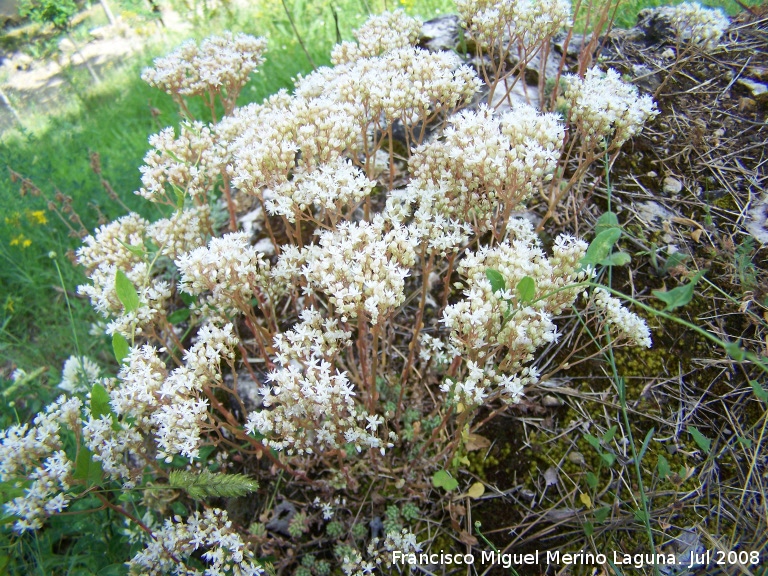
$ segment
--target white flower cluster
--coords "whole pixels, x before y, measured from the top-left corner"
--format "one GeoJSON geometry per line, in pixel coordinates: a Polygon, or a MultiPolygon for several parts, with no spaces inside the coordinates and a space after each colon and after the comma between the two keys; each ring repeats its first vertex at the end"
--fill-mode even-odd
{"type": "Polygon", "coordinates": [[[110,414],[105,414],[99,417],[95,417],[91,414],[83,426],[83,438],[85,445],[93,454],[94,461],[99,462],[103,471],[113,480],[122,481],[124,487],[134,487],[141,478],[141,470],[134,466],[128,467],[128,457],[135,458],[138,462],[145,451],[143,444],[144,439],[139,431],[135,427],[124,425],[117,425],[110,414]]]}
{"type": "Polygon", "coordinates": [[[463,24],[481,46],[486,47],[502,42],[509,43],[513,41],[521,43],[524,51],[533,50],[546,38],[552,35],[562,28],[570,25],[571,7],[569,0],[456,0],[456,6],[463,24]]]}
{"type": "MultiPolygon", "coordinates": [[[[118,375],[119,384],[110,391],[111,405],[118,416],[131,419],[136,429],[147,435],[154,435],[158,458],[170,462],[176,453],[191,459],[197,458],[201,441],[201,426],[208,420],[208,401],[203,394],[204,387],[221,385],[221,360],[231,363],[234,358],[233,350],[239,341],[233,334],[233,326],[228,324],[222,328],[211,325],[202,326],[197,335],[197,341],[184,355],[185,364],[168,373],[164,363],[159,357],[157,348],[147,345],[133,348],[118,375]]],[[[119,462],[110,462],[109,467],[116,470],[122,470],[119,462]]]]}
{"type": "Polygon", "coordinates": [[[149,143],[152,148],[145,156],[144,165],[140,167],[143,187],[135,193],[153,202],[161,202],[174,206],[179,205],[179,196],[188,195],[205,204],[208,194],[212,189],[221,169],[211,128],[201,122],[186,122],[181,124],[178,138],[172,126],[167,128],[149,137],[149,143]]]}
{"type": "Polygon", "coordinates": [[[429,254],[434,254],[444,257],[450,252],[456,252],[464,246],[470,235],[470,228],[463,222],[450,216],[450,206],[447,185],[444,180],[438,185],[413,180],[403,189],[393,191],[389,196],[384,214],[385,219],[392,223],[393,227],[406,226],[410,240],[417,252],[424,251],[429,254]]]}
{"type": "Polygon", "coordinates": [[[451,332],[451,341],[463,356],[471,360],[468,378],[463,382],[448,382],[445,388],[473,406],[480,403],[488,393],[487,386],[494,385],[501,387],[506,400],[518,401],[524,385],[536,381],[535,369],[521,367],[523,363],[532,361],[537,348],[557,339],[557,331],[553,318],[574,301],[581,289],[566,286],[585,280],[588,272],[578,270],[579,262],[586,252],[586,243],[568,236],[558,236],[551,258],[546,257],[531,224],[526,219],[511,220],[508,238],[494,248],[482,247],[476,252],[468,252],[457,269],[468,280],[464,299],[447,307],[442,321],[451,332]],[[494,292],[487,274],[488,269],[496,270],[505,281],[505,289],[494,292]],[[534,294],[524,301],[516,288],[525,277],[533,281],[534,294]]]}
{"type": "Polygon", "coordinates": [[[336,45],[332,51],[331,60],[334,65],[345,64],[361,58],[367,58],[379,56],[386,52],[414,45],[418,39],[421,29],[421,23],[417,20],[408,16],[400,9],[393,12],[385,12],[380,15],[370,17],[354,34],[358,44],[346,42],[336,45]]]}
{"type": "Polygon", "coordinates": [[[266,48],[266,41],[262,38],[257,38],[244,34],[234,34],[227,32],[220,36],[213,36],[203,41],[199,47],[192,41],[188,41],[168,56],[156,59],[153,68],[144,69],[142,79],[152,86],[160,89],[171,95],[204,95],[224,89],[227,93],[238,92],[247,81],[248,77],[263,61],[263,54],[266,48]]]}
{"type": "Polygon", "coordinates": [[[181,274],[179,287],[190,295],[204,295],[205,308],[225,314],[234,314],[252,309],[251,299],[257,294],[273,295],[275,287],[269,276],[270,264],[263,254],[249,244],[247,235],[243,232],[234,232],[219,238],[212,238],[207,247],[200,247],[178,257],[175,263],[181,274]]]}
{"type": "Polygon", "coordinates": [[[239,576],[260,576],[264,571],[233,526],[226,511],[214,508],[202,512],[197,511],[185,520],[176,515],[173,519],[166,519],[162,527],[153,532],[153,537],[148,540],[144,549],[138,553],[128,562],[130,573],[154,576],[163,576],[167,574],[201,575],[199,571],[186,566],[184,562],[197,552],[206,564],[205,575],[210,576],[234,575],[239,576]]]}
{"type": "Polygon", "coordinates": [[[307,282],[306,292],[325,295],[329,307],[343,323],[362,314],[374,325],[405,300],[405,279],[409,274],[409,267],[415,263],[415,253],[406,228],[395,228],[387,233],[383,220],[379,218],[373,223],[362,222],[352,223],[348,221],[340,223],[336,229],[320,234],[318,243],[307,247],[300,253],[304,264],[300,272],[307,282]]]}
{"type": "Polygon", "coordinates": [[[508,209],[517,206],[544,182],[550,179],[557,165],[564,136],[564,128],[553,114],[540,114],[528,105],[520,104],[499,117],[484,105],[475,111],[462,112],[450,119],[450,125],[439,138],[420,147],[415,151],[409,162],[415,186],[443,186],[446,197],[436,200],[435,211],[467,222],[486,221],[501,204],[508,209]]]}
{"type": "Polygon", "coordinates": [[[650,95],[639,96],[637,88],[633,85],[622,81],[618,72],[610,68],[605,74],[597,68],[590,68],[583,79],[573,75],[567,76],[565,97],[570,107],[571,121],[576,124],[588,145],[597,148],[605,145],[618,146],[641,131],[646,121],[655,117],[659,113],[650,95]]]}
{"type": "Polygon", "coordinates": [[[163,255],[173,260],[179,257],[183,254],[201,246],[205,245],[207,238],[213,234],[213,225],[210,206],[205,205],[188,208],[176,212],[170,217],[157,220],[148,226],[147,235],[158,247],[163,255]]]}
{"type": "Polygon", "coordinates": [[[356,549],[351,557],[345,557],[342,567],[345,576],[364,576],[372,574],[384,566],[391,570],[393,566],[398,564],[394,558],[393,552],[397,551],[402,554],[401,558],[409,554],[420,552],[422,549],[414,534],[405,528],[399,532],[393,531],[387,533],[384,539],[378,538],[372,538],[367,547],[367,559],[364,559],[361,553],[356,549]]]}
{"type": "Polygon", "coordinates": [[[366,178],[363,172],[348,160],[339,157],[334,163],[323,165],[308,173],[299,173],[290,181],[271,191],[265,203],[265,207],[270,214],[284,216],[290,223],[295,223],[297,213],[306,211],[310,208],[321,211],[318,221],[326,221],[323,215],[327,215],[332,226],[350,212],[349,207],[354,208],[365,196],[369,195],[375,186],[375,182],[366,178]]]}
{"type": "Polygon", "coordinates": [[[652,344],[649,327],[644,319],[626,309],[618,299],[613,297],[604,289],[598,288],[593,291],[593,301],[595,308],[603,314],[609,327],[613,328],[618,337],[626,340],[632,344],[649,348],[652,344]]]}
{"type": "Polygon", "coordinates": [[[68,358],[65,362],[62,371],[62,378],[58,387],[67,392],[70,396],[90,390],[93,384],[99,380],[100,372],[99,366],[91,359],[85,356],[78,357],[73,355],[68,358]]]}
{"type": "Polygon", "coordinates": [[[345,374],[337,371],[327,361],[311,359],[305,361],[305,367],[292,363],[270,373],[267,378],[271,385],[265,385],[260,391],[263,397],[263,409],[249,413],[245,428],[250,435],[257,431],[264,436],[263,444],[276,450],[284,450],[289,454],[310,454],[314,452],[339,449],[350,443],[358,452],[366,448],[379,449],[383,455],[386,447],[377,435],[377,431],[383,420],[379,415],[369,415],[354,402],[355,391],[345,374]]]}
{"type": "Polygon", "coordinates": [[[82,404],[79,399],[61,396],[35,417],[31,427],[27,424],[15,425],[0,431],[0,482],[30,481],[22,496],[15,497],[4,505],[5,512],[18,518],[14,524],[14,529],[19,532],[41,528],[46,517],[52,514],[59,513],[68,505],[71,497],[65,494],[69,487],[74,466],[64,451],[64,441],[61,435],[62,428],[78,429],[80,425],[80,411],[82,404]]]}
{"type": "Polygon", "coordinates": [[[722,35],[729,25],[729,19],[721,10],[707,8],[693,2],[684,2],[674,6],[667,6],[659,9],[662,15],[666,17],[675,31],[679,40],[688,41],[710,51],[716,48],[722,35]]]}
{"type": "MultiPolygon", "coordinates": [[[[373,158],[382,141],[382,135],[398,120],[408,127],[421,119],[419,134],[411,134],[412,127],[405,134],[416,144],[425,128],[423,122],[442,113],[447,113],[468,102],[480,87],[479,79],[455,54],[430,52],[406,46],[376,57],[364,58],[332,68],[321,68],[299,81],[294,96],[279,93],[260,106],[251,107],[241,113],[242,121],[246,126],[240,133],[231,149],[234,161],[230,168],[233,185],[250,193],[260,195],[265,187],[278,192],[271,192],[279,197],[279,189],[290,181],[294,170],[301,169],[305,174],[322,165],[333,164],[344,154],[351,155],[354,163],[360,155],[373,158]]],[[[378,172],[376,165],[369,159],[362,168],[370,179],[378,172]]]]}
{"type": "Polygon", "coordinates": [[[148,222],[136,214],[129,214],[109,224],[100,227],[94,236],[87,237],[77,253],[79,263],[84,266],[92,285],[78,285],[78,293],[88,296],[93,307],[105,317],[115,316],[108,326],[107,333],[119,333],[130,339],[134,332],[140,334],[145,326],[152,324],[165,315],[165,306],[171,295],[170,283],[149,275],[149,267],[142,254],[148,222]],[[118,269],[123,271],[136,288],[139,298],[139,307],[126,313],[115,288],[115,279],[118,269]]]}
{"type": "Polygon", "coordinates": [[[288,331],[275,336],[274,343],[277,361],[284,366],[289,365],[293,360],[306,361],[313,359],[325,359],[329,361],[350,343],[351,332],[339,329],[337,318],[324,318],[322,313],[314,307],[303,309],[300,315],[300,322],[295,325],[288,331]]]}

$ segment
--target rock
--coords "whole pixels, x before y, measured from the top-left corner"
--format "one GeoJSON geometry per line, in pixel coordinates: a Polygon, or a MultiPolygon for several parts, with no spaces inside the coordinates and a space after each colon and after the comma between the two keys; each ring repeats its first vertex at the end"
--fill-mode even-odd
{"type": "Polygon", "coordinates": [[[281,534],[290,537],[289,528],[290,522],[297,512],[295,506],[288,501],[284,501],[274,508],[272,519],[265,525],[267,529],[281,534]]]}
{"type": "Polygon", "coordinates": [[[676,53],[674,49],[670,47],[667,47],[660,55],[660,57],[667,60],[671,60],[675,59],[676,55],[676,53]]]}
{"type": "Polygon", "coordinates": [[[753,97],[758,97],[768,92],[768,87],[766,85],[747,78],[741,78],[736,82],[747,89],[753,97]]]}
{"type": "Polygon", "coordinates": [[[755,78],[762,82],[768,82],[768,67],[750,66],[746,68],[746,72],[750,77],[755,78]]]}
{"type": "Polygon", "coordinates": [[[421,36],[418,46],[432,51],[453,50],[457,48],[459,43],[459,35],[460,23],[458,15],[446,15],[428,21],[423,23],[421,32],[421,36]]]}
{"type": "Polygon", "coordinates": [[[669,194],[673,195],[677,194],[681,192],[683,186],[681,181],[673,177],[669,176],[664,179],[663,184],[663,190],[665,194],[669,194]]]}
{"type": "Polygon", "coordinates": [[[764,105],[768,105],[768,85],[756,81],[748,78],[741,78],[737,80],[737,84],[748,90],[750,94],[757,104],[764,105]]]}
{"type": "MultiPolygon", "coordinates": [[[[505,98],[507,90],[502,82],[498,85],[492,99],[490,106],[500,112],[510,109],[510,100],[514,103],[523,103],[538,106],[539,102],[539,91],[537,86],[533,85],[528,85],[522,80],[518,80],[514,85],[510,91],[509,98],[505,98]]],[[[488,93],[485,88],[481,93],[484,100],[488,93]]]]}
{"type": "Polygon", "coordinates": [[[652,8],[640,10],[637,20],[636,28],[642,31],[646,45],[660,44],[668,42],[674,42],[676,35],[674,28],[672,26],[668,15],[664,13],[662,9],[652,8]]]}
{"type": "Polygon", "coordinates": [[[650,93],[654,93],[661,83],[661,80],[658,73],[655,72],[647,66],[640,64],[633,64],[631,72],[633,78],[632,82],[643,90],[650,93]]]}
{"type": "Polygon", "coordinates": [[[636,205],[635,208],[637,214],[640,219],[648,224],[654,224],[657,220],[662,222],[670,220],[676,215],[672,212],[656,202],[652,201],[647,201],[636,205]]]}
{"type": "Polygon", "coordinates": [[[567,50],[566,57],[577,59],[584,45],[585,41],[585,35],[573,33],[569,39],[567,47],[564,45],[568,35],[564,32],[561,32],[553,38],[552,44],[555,51],[561,55],[564,53],[564,49],[567,50]]]}
{"type": "Polygon", "coordinates": [[[67,38],[63,38],[59,43],[59,50],[63,53],[67,54],[71,54],[75,52],[76,48],[73,42],[67,38]]]}
{"type": "Polygon", "coordinates": [[[762,245],[768,245],[768,196],[764,196],[761,200],[755,203],[748,211],[748,217],[745,226],[746,230],[762,245]]]}
{"type": "MultiPolygon", "coordinates": [[[[469,36],[465,38],[464,46],[461,45],[460,35],[461,25],[458,15],[446,15],[428,21],[423,24],[418,45],[431,51],[453,51],[461,54],[465,53],[465,62],[479,71],[484,65],[490,69],[493,67],[487,54],[476,55],[474,41],[469,36]]],[[[560,52],[557,52],[554,42],[546,60],[542,65],[540,54],[534,55],[526,65],[522,81],[516,82],[510,93],[510,97],[513,102],[522,102],[538,105],[539,97],[537,89],[542,68],[546,79],[555,77],[559,69],[564,37],[560,42],[560,52]]],[[[503,100],[506,90],[499,86],[496,91],[492,105],[499,105],[498,110],[503,110],[505,106],[503,100]]],[[[514,51],[510,56],[507,64],[511,69],[519,62],[514,51]]],[[[579,36],[573,40],[580,48],[583,38],[579,36]]],[[[567,51],[571,53],[570,43],[567,51]]]]}
{"type": "Polygon", "coordinates": [[[10,67],[18,71],[26,71],[32,68],[34,63],[34,59],[30,56],[24,53],[20,52],[16,52],[9,58],[4,62],[4,66],[7,63],[10,67]]]}

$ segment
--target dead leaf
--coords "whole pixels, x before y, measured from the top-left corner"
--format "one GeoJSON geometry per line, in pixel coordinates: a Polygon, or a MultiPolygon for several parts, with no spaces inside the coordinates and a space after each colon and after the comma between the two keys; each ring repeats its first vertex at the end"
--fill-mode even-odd
{"type": "Polygon", "coordinates": [[[452,518],[460,518],[466,516],[466,508],[462,505],[457,503],[453,503],[448,505],[448,509],[449,513],[452,518]]]}
{"type": "Polygon", "coordinates": [[[690,237],[696,242],[700,242],[700,238],[703,232],[703,230],[702,229],[698,229],[690,233],[690,237]]]}
{"type": "Polygon", "coordinates": [[[559,473],[557,468],[553,467],[550,467],[544,472],[544,476],[547,486],[552,486],[557,484],[559,479],[559,473]]]}
{"type": "Polygon", "coordinates": [[[470,534],[466,530],[462,530],[459,535],[459,540],[463,543],[472,546],[479,544],[477,538],[470,534]]]}
{"type": "Polygon", "coordinates": [[[577,451],[573,451],[568,453],[568,460],[573,463],[582,466],[586,464],[585,456],[584,458],[583,454],[577,451]]]}
{"type": "Polygon", "coordinates": [[[690,226],[699,229],[703,229],[703,226],[697,222],[689,218],[683,217],[673,217],[671,220],[675,223],[690,226]]]}
{"type": "Polygon", "coordinates": [[[467,452],[486,449],[491,446],[491,441],[488,439],[478,434],[473,433],[469,433],[465,443],[465,448],[467,452]]]}
{"type": "Polygon", "coordinates": [[[581,493],[580,496],[580,500],[587,508],[591,508],[592,506],[592,501],[589,495],[585,493],[581,493]]]}
{"type": "Polygon", "coordinates": [[[466,495],[474,499],[481,498],[485,491],[485,488],[482,482],[475,482],[469,489],[466,495]]]}

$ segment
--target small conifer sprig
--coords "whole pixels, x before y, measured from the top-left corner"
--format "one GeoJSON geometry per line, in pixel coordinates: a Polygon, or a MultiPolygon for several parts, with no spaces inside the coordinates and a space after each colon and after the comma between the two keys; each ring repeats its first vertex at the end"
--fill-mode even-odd
{"type": "Polygon", "coordinates": [[[247,476],[242,474],[232,474],[216,473],[204,468],[198,473],[182,470],[172,470],[169,475],[169,487],[184,490],[192,499],[201,500],[207,497],[239,497],[258,490],[258,483],[247,476]]]}

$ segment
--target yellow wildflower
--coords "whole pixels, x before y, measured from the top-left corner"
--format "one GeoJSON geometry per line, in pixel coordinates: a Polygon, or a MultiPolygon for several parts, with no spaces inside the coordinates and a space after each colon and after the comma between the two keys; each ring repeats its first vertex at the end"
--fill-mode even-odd
{"type": "Polygon", "coordinates": [[[25,237],[24,234],[20,234],[11,239],[10,244],[12,246],[18,246],[22,248],[28,248],[32,243],[31,239],[25,237]]]}
{"type": "Polygon", "coordinates": [[[38,210],[34,211],[28,211],[27,214],[28,219],[33,222],[40,225],[44,225],[48,223],[48,221],[44,210],[38,210]]]}

